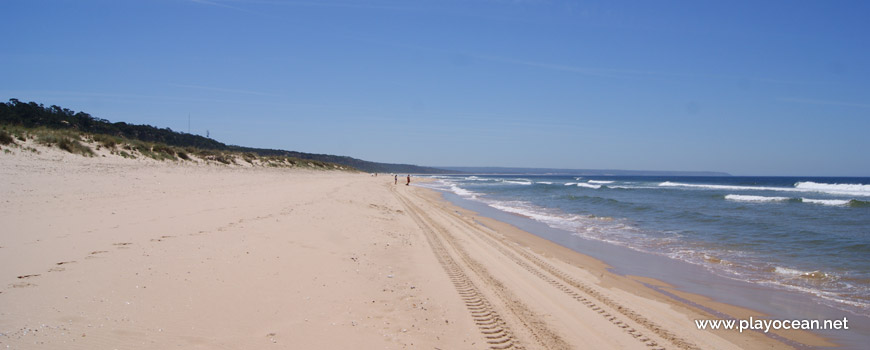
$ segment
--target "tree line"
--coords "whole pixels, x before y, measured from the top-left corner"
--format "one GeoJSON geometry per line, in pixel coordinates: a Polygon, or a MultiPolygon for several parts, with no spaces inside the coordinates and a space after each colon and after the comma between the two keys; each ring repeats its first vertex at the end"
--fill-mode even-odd
{"type": "Polygon", "coordinates": [[[23,102],[12,97],[8,102],[0,103],[0,124],[20,126],[30,128],[71,129],[86,133],[108,135],[130,139],[181,147],[193,147],[204,149],[233,151],[254,153],[261,156],[284,156],[333,163],[352,167],[366,172],[427,173],[447,173],[447,170],[404,164],[375,163],[345,156],[305,153],[285,150],[265,149],[228,145],[207,137],[175,131],[169,128],[159,128],[148,125],[136,125],[123,122],[111,122],[105,119],[97,118],[85,112],[78,112],[55,105],[47,106],[33,102],[23,102]]]}

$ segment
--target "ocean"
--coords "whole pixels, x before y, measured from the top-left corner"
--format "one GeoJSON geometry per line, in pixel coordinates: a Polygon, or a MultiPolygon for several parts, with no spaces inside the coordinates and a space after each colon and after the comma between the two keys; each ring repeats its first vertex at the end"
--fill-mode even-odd
{"type": "Polygon", "coordinates": [[[760,177],[690,177],[505,175],[439,176],[423,186],[453,193],[466,200],[482,203],[494,209],[523,216],[578,237],[612,244],[693,264],[722,277],[804,294],[820,304],[864,316],[870,315],[870,178],[760,177]]]}

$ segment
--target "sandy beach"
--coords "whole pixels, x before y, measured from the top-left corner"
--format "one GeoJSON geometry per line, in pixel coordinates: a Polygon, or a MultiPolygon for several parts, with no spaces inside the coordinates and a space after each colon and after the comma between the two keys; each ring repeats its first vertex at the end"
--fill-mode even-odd
{"type": "MultiPolygon", "coordinates": [[[[658,282],[609,273],[603,263],[507,225],[448,204],[435,190],[394,184],[392,177],[357,173],[184,164],[105,157],[87,158],[45,148],[41,154],[0,154],[0,334],[0,345],[14,349],[122,349],[185,348],[220,349],[257,348],[316,349],[567,349],[600,348],[655,349],[727,349],[790,348],[787,344],[758,332],[700,331],[693,320],[717,318],[705,310],[727,310],[729,315],[758,315],[688,294],[680,294],[703,308],[676,301],[644,285],[658,282]]],[[[809,332],[790,332],[782,336],[808,345],[832,345],[809,332]]]]}

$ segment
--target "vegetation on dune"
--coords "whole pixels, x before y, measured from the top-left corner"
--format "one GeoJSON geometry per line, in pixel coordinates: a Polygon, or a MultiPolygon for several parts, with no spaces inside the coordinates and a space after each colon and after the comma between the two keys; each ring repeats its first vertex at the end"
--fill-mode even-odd
{"type": "MultiPolygon", "coordinates": [[[[81,134],[70,130],[55,130],[43,128],[37,128],[33,129],[18,127],[3,126],[2,130],[0,130],[0,143],[7,145],[11,145],[18,146],[18,142],[24,142],[31,139],[39,144],[51,147],[55,147],[74,154],[79,154],[85,156],[95,156],[94,150],[82,143],[83,139],[81,134]]],[[[31,151],[36,151],[32,148],[27,146],[26,150],[31,151]]]]}
{"type": "MultiPolygon", "coordinates": [[[[253,165],[257,162],[263,162],[277,166],[302,166],[335,168],[339,167],[352,168],[367,172],[422,173],[447,173],[447,170],[403,164],[375,163],[344,156],[306,153],[282,150],[264,149],[227,145],[207,137],[174,131],[168,128],[159,128],[147,125],[134,125],[121,122],[112,123],[107,120],[94,117],[84,112],[77,112],[54,105],[48,107],[34,102],[24,103],[15,98],[6,103],[0,103],[0,125],[30,130],[37,134],[51,134],[46,130],[67,131],[74,132],[76,138],[70,133],[61,140],[45,141],[45,144],[56,146],[73,153],[90,155],[89,148],[79,142],[84,139],[93,140],[102,147],[113,149],[121,147],[117,154],[127,157],[137,157],[134,152],[146,157],[163,160],[190,160],[192,155],[199,158],[224,164],[234,164],[237,160],[253,165]]],[[[4,140],[0,134],[0,144],[4,140]]],[[[45,136],[51,138],[56,136],[45,136]]]]}
{"type": "MultiPolygon", "coordinates": [[[[216,163],[228,165],[241,163],[240,159],[252,166],[277,167],[298,167],[331,170],[340,170],[355,171],[352,168],[319,161],[306,161],[296,158],[277,156],[259,156],[255,154],[190,147],[180,147],[102,134],[92,134],[66,129],[59,130],[42,127],[31,128],[22,126],[14,126],[4,125],[0,131],[0,144],[21,147],[16,140],[23,142],[32,140],[39,144],[51,147],[56,147],[67,152],[91,157],[96,155],[95,150],[104,149],[115,155],[130,159],[147,158],[163,161],[196,161],[195,157],[207,163],[216,163]]],[[[22,147],[26,151],[38,153],[33,147],[22,147]]]]}
{"type": "Polygon", "coordinates": [[[49,146],[55,146],[70,153],[78,154],[86,156],[94,156],[93,150],[89,147],[81,143],[81,135],[71,131],[42,129],[36,135],[36,141],[41,144],[49,146]]]}
{"type": "Polygon", "coordinates": [[[0,130],[0,145],[6,145],[13,144],[16,142],[15,141],[11,135],[4,130],[0,130]]]}

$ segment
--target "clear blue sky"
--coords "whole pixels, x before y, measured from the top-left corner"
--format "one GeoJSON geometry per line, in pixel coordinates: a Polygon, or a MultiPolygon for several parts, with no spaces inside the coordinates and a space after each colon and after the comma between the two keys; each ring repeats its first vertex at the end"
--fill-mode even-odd
{"type": "Polygon", "coordinates": [[[81,110],[102,118],[187,131],[190,113],[194,132],[231,144],[343,155],[374,161],[432,165],[684,170],[710,170],[749,175],[870,175],[870,1],[635,1],[438,1],[120,0],[0,1],[0,100],[12,98],[81,110]]]}

